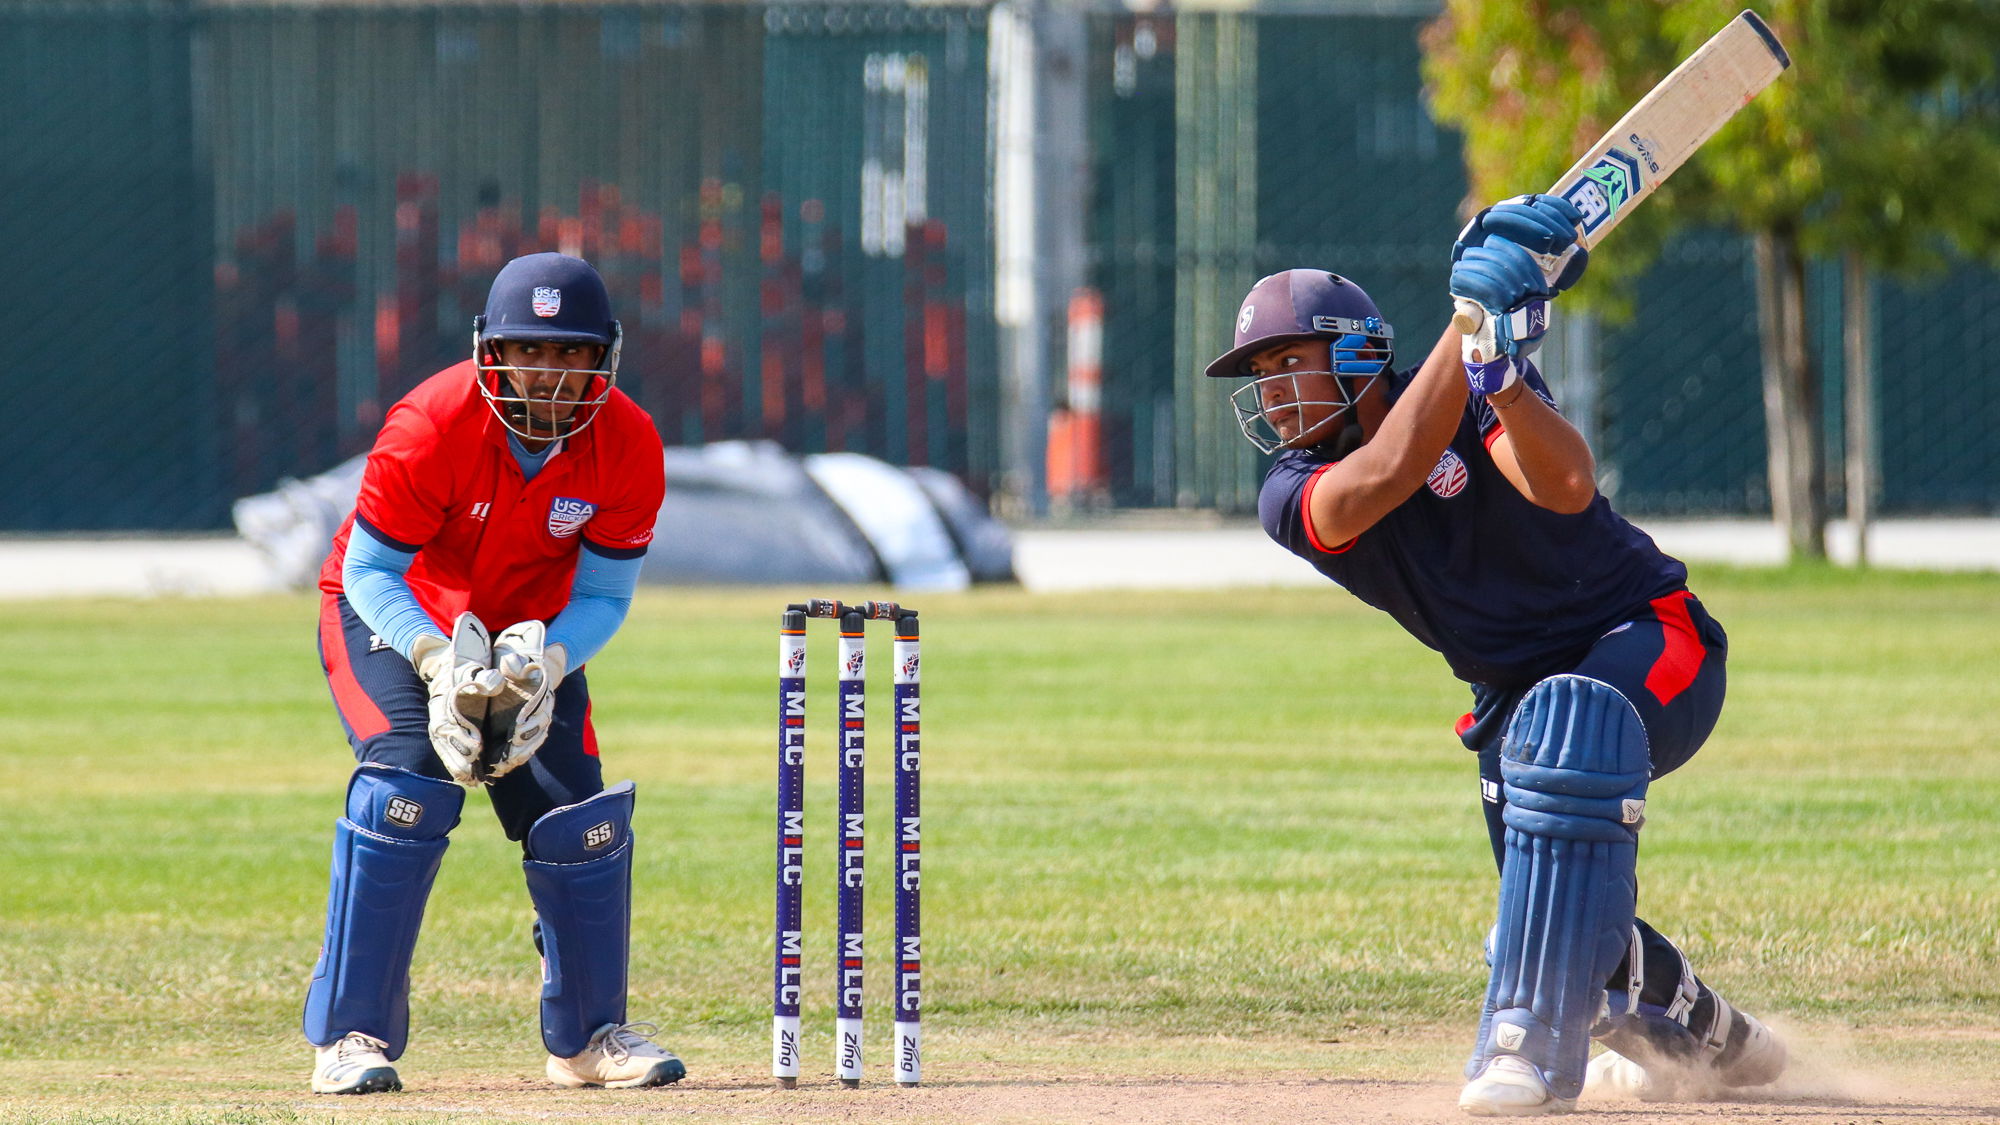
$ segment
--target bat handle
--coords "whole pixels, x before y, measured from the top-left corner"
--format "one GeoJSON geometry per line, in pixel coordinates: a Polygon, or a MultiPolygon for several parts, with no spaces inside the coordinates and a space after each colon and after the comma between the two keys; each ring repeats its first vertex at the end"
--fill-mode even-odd
{"type": "Polygon", "coordinates": [[[1487,313],[1483,306],[1469,298],[1455,297],[1452,324],[1453,328],[1463,335],[1471,335],[1479,331],[1487,319],[1487,313]]]}

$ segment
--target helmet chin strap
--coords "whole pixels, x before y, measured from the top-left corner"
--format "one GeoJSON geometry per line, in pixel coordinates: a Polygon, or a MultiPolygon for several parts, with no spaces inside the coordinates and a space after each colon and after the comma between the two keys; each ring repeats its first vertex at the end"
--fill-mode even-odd
{"type": "Polygon", "coordinates": [[[568,417],[543,420],[533,417],[529,402],[508,402],[507,410],[517,429],[515,436],[527,441],[553,441],[566,437],[575,425],[575,409],[568,417]],[[540,431],[546,427],[550,432],[545,434],[540,431]]]}
{"type": "MultiPolygon", "coordinates": [[[[1359,418],[1360,402],[1379,377],[1379,372],[1369,374],[1360,391],[1345,393],[1351,405],[1335,420],[1340,423],[1339,429],[1314,444],[1311,448],[1317,453],[1337,460],[1347,457],[1360,448],[1367,439],[1359,418]]],[[[1345,379],[1352,376],[1345,373],[1336,375],[1346,392],[1345,379]]]]}
{"type": "Polygon", "coordinates": [[[1314,446],[1315,451],[1336,460],[1345,458],[1360,448],[1367,440],[1358,420],[1350,420],[1335,433],[1314,446]]]}

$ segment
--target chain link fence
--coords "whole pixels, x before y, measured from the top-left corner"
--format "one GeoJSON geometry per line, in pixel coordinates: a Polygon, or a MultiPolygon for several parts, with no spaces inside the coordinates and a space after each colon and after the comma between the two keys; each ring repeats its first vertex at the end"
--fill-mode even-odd
{"type": "MultiPolygon", "coordinates": [[[[604,272],[629,335],[622,381],[672,444],[765,437],[798,451],[845,449],[951,470],[984,495],[1003,486],[1013,403],[1002,384],[994,309],[992,94],[987,7],[861,4],[334,4],[19,0],[0,9],[2,242],[16,256],[9,303],[24,354],[16,379],[36,421],[17,428],[0,531],[223,528],[231,501],[365,450],[387,406],[419,380],[468,354],[470,321],[496,268],[518,253],[555,248],[589,257],[604,272]]],[[[1401,362],[1418,359],[1445,320],[1445,260],[1465,188],[1455,136],[1434,126],[1420,96],[1417,37],[1427,4],[1331,4],[1329,12],[1091,11],[1084,18],[1086,284],[1101,296],[1101,357],[1088,383],[1066,377],[1063,325],[1047,333],[1048,402],[1066,417],[1089,415],[1090,454],[1047,476],[1068,506],[1251,508],[1264,461],[1236,432],[1223,392],[1199,372],[1227,343],[1238,299],[1263,273],[1300,264],[1332,268],[1364,284],[1397,329],[1401,362]]],[[[1672,243],[1621,325],[1571,319],[1558,391],[1597,446],[1607,487],[1630,512],[1661,514],[1767,511],[1756,307],[1747,242],[1700,231],[1672,243]]],[[[1987,366],[2000,340],[2000,278],[1968,265],[1924,283],[1875,286],[1884,510],[1894,513],[2000,511],[2000,415],[1987,366]]],[[[1809,283],[1836,501],[1842,413],[1838,268],[1816,265],[1809,283]]]]}

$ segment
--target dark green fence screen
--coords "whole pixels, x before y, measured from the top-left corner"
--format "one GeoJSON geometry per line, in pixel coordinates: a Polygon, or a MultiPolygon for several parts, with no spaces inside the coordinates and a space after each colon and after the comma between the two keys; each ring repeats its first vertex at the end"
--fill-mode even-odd
{"type": "MultiPolygon", "coordinates": [[[[984,494],[1002,481],[1005,416],[994,308],[991,13],[979,4],[314,4],[16,0],[0,8],[0,243],[9,249],[9,317],[22,348],[0,531],[224,528],[231,501],[365,450],[389,403],[469,348],[469,324],[497,267],[515,254],[555,248],[589,257],[607,275],[629,336],[622,385],[650,411],[670,444],[761,437],[800,451],[845,449],[949,469],[984,494]]],[[[1226,343],[1237,300],[1264,272],[1320,265],[1361,281],[1378,300],[1413,363],[1443,324],[1445,260],[1465,188],[1456,139],[1426,115],[1417,76],[1422,4],[1331,3],[1328,14],[1093,10],[1086,18],[1085,91],[1087,283],[1103,294],[1102,495],[1115,505],[1250,509],[1262,464],[1198,369],[1226,343]]],[[[1596,371],[1573,400],[1621,506],[1642,514],[1764,511],[1763,420],[1750,255],[1741,238],[1710,232],[1681,237],[1641,285],[1633,319],[1595,332],[1596,371]]],[[[1969,265],[1932,282],[1877,286],[1884,506],[1890,513],[2000,511],[2000,417],[1988,368],[2000,345],[2000,279],[1969,265]]],[[[1810,286],[1836,496],[1841,392],[1837,271],[1816,265],[1810,286]]],[[[1051,332],[1050,402],[1066,407],[1060,324],[1051,332]]]]}

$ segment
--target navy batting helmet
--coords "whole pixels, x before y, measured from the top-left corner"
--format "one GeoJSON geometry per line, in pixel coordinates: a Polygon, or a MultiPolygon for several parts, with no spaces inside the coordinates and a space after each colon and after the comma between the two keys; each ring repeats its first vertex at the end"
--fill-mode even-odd
{"type": "Polygon", "coordinates": [[[1206,367],[1207,377],[1239,378],[1253,375],[1248,360],[1265,349],[1300,340],[1323,339],[1329,343],[1329,370],[1284,370],[1256,378],[1230,395],[1243,434],[1263,452],[1320,445],[1340,432],[1337,423],[1393,359],[1393,331],[1362,287],[1338,275],[1323,270],[1295,269],[1270,275],[1257,282],[1243,301],[1235,326],[1234,347],[1206,367]],[[1322,392],[1299,378],[1330,375],[1331,398],[1307,397],[1322,392]],[[1273,381],[1289,381],[1274,395],[1266,394],[1273,381]]]}
{"type": "Polygon", "coordinates": [[[516,258],[503,267],[492,284],[484,313],[474,319],[474,347],[480,391],[503,424],[520,437],[544,441],[574,434],[588,426],[614,387],[622,342],[622,328],[611,314],[609,295],[601,276],[588,262],[549,251],[516,258]],[[503,363],[497,345],[500,341],[543,342],[559,345],[594,344],[603,348],[597,367],[580,369],[557,366],[527,366],[503,363]],[[570,387],[568,376],[580,373],[591,377],[580,391],[570,387]],[[553,386],[536,394],[530,386],[549,375],[556,376],[553,386]]]}

